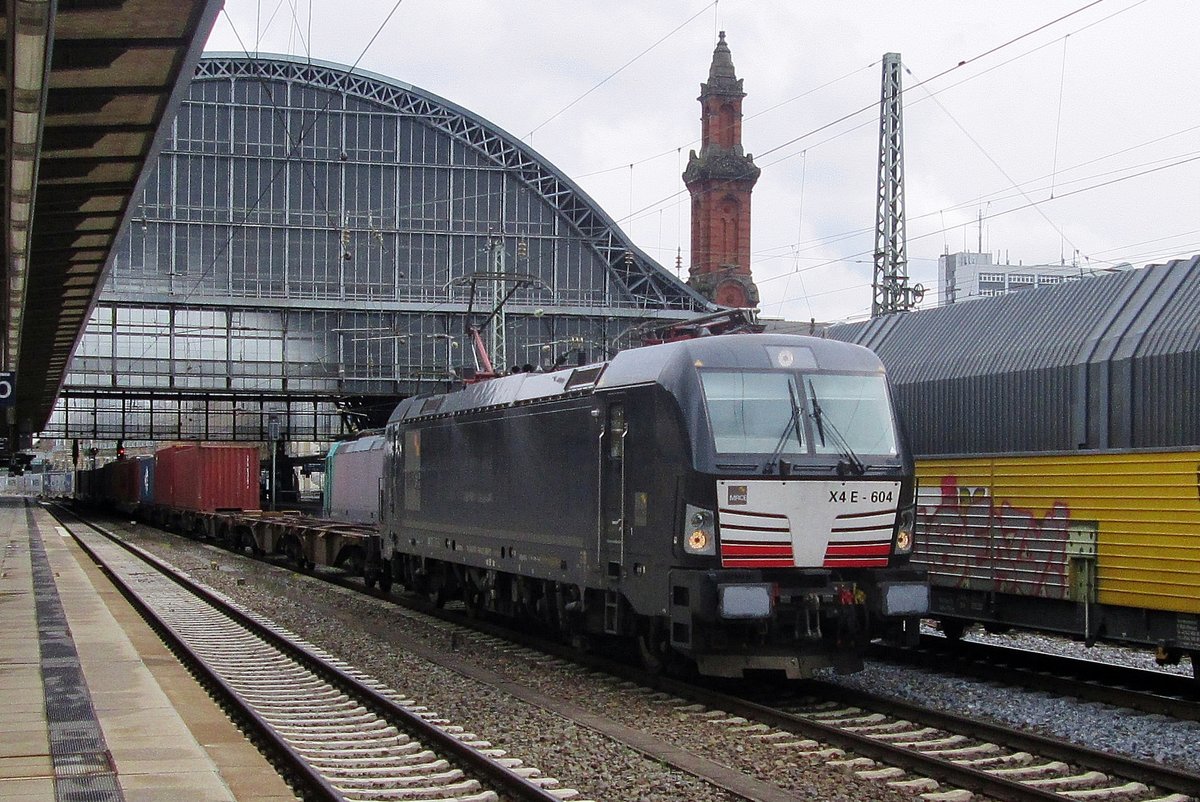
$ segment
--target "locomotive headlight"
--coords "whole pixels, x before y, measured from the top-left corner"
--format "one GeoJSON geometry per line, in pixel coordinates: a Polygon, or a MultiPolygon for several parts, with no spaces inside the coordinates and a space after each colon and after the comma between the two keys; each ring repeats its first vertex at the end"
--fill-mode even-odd
{"type": "Polygon", "coordinates": [[[895,552],[898,554],[907,554],[911,553],[914,542],[914,521],[915,517],[912,508],[901,512],[895,540],[895,552]]]}
{"type": "Polygon", "coordinates": [[[714,555],[716,551],[715,517],[711,511],[688,505],[686,509],[683,537],[684,550],[686,554],[703,555],[714,555]]]}

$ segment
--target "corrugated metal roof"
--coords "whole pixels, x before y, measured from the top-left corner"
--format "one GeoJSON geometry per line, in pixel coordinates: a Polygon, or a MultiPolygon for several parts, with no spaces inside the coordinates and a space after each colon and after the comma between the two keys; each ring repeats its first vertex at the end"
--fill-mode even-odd
{"type": "Polygon", "coordinates": [[[875,350],[889,370],[916,453],[934,454],[1190,445],[1200,444],[1200,426],[1192,401],[1200,374],[1200,256],[1162,265],[925,310],[886,316],[862,323],[830,327],[826,336],[865,345],[875,350]]]}

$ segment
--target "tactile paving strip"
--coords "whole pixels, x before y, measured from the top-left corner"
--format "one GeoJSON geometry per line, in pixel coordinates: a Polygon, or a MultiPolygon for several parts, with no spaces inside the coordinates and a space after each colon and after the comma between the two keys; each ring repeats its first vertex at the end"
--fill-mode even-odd
{"type": "Polygon", "coordinates": [[[49,742],[54,769],[57,802],[124,802],[105,741],[96,716],[86,682],[40,533],[31,508],[26,508],[27,524],[30,535],[30,554],[39,638],[41,674],[43,679],[46,717],[49,727],[49,742]]]}

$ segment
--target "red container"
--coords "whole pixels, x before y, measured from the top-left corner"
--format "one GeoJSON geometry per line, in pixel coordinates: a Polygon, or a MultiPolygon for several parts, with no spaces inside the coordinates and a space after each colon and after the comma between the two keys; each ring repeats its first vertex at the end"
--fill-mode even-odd
{"type": "Polygon", "coordinates": [[[259,453],[256,447],[187,444],[168,447],[157,452],[154,488],[156,504],[183,509],[200,511],[245,510],[259,509],[259,453]]]}

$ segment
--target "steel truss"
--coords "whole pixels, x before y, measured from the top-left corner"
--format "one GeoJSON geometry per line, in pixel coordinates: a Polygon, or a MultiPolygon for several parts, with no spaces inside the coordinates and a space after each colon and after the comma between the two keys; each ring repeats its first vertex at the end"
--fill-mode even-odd
{"type": "Polygon", "coordinates": [[[899,53],[888,53],[883,57],[882,72],[877,199],[877,217],[874,262],[872,317],[910,309],[923,299],[924,289],[921,285],[909,288],[906,251],[902,105],[902,65],[899,53]]]}
{"type": "Polygon", "coordinates": [[[412,86],[373,74],[351,74],[338,65],[295,60],[280,56],[258,58],[207,56],[199,65],[195,80],[226,79],[258,79],[296,83],[366,100],[416,120],[457,140],[521,181],[575,228],[583,242],[600,257],[629,301],[638,308],[701,312],[711,309],[710,303],[640,251],[580,188],[531,149],[487,121],[450,102],[412,86]]]}
{"type": "Polygon", "coordinates": [[[42,437],[137,441],[203,440],[208,441],[267,441],[269,420],[275,415],[282,423],[282,434],[287,440],[328,441],[349,431],[344,411],[347,405],[327,395],[284,393],[220,393],[205,391],[161,390],[157,391],[80,389],[67,388],[59,397],[64,415],[55,415],[42,433],[42,437]]]}

